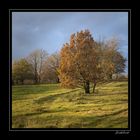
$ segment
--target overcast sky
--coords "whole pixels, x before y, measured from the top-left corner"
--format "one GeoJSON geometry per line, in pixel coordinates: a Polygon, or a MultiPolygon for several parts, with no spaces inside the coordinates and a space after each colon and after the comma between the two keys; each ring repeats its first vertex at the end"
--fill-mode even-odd
{"type": "Polygon", "coordinates": [[[107,39],[113,36],[118,37],[120,40],[120,50],[127,59],[128,57],[128,13],[126,12],[12,12],[12,60],[18,59],[19,58],[26,57],[28,54],[37,49],[44,49],[50,54],[60,50],[64,43],[68,42],[71,34],[82,30],[89,29],[93,36],[94,40],[105,39],[107,39]]]}

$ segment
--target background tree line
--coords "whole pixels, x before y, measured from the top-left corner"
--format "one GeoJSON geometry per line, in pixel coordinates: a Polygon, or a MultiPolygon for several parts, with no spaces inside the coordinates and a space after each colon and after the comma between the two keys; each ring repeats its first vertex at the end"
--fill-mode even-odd
{"type": "Polygon", "coordinates": [[[124,57],[119,51],[119,43],[117,39],[113,38],[107,41],[95,41],[92,36],[89,30],[84,30],[86,31],[81,31],[71,35],[70,37],[70,41],[64,44],[60,52],[49,55],[46,51],[42,50],[37,50],[33,52],[26,57],[13,62],[12,67],[12,81],[17,84],[19,83],[23,84],[25,80],[31,80],[34,84],[45,83],[53,83],[60,82],[62,87],[67,87],[74,88],[79,86],[83,86],[86,94],[90,93],[90,85],[92,84],[93,89],[93,93],[95,92],[95,88],[98,82],[112,79],[112,74],[119,74],[124,72],[126,59],[124,57]]]}
{"type": "Polygon", "coordinates": [[[26,58],[22,58],[13,62],[12,67],[12,80],[13,84],[24,84],[24,82],[28,81],[28,82],[36,84],[45,83],[54,83],[59,82],[58,73],[58,69],[57,71],[59,64],[60,58],[58,53],[51,54],[53,55],[48,55],[48,54],[45,50],[39,49],[41,50],[36,50],[30,54],[26,58]]]}

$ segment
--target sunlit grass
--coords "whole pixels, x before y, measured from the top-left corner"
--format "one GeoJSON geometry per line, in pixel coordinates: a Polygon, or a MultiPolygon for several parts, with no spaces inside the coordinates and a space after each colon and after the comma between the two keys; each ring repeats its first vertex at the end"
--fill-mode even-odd
{"type": "Polygon", "coordinates": [[[85,95],[83,89],[78,88],[76,89],[66,89],[62,88],[57,84],[38,85],[34,85],[12,86],[12,128],[127,128],[128,126],[128,82],[112,82],[108,83],[97,85],[96,92],[95,94],[85,95]]]}

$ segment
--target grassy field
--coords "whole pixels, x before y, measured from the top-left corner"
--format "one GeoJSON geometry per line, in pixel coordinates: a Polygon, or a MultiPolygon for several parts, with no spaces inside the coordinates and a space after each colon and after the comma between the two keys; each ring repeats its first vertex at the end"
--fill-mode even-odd
{"type": "Polygon", "coordinates": [[[84,95],[84,90],[79,88],[75,89],[66,89],[62,88],[57,84],[35,85],[12,86],[12,128],[127,128],[128,126],[128,83],[125,81],[122,82],[114,82],[106,83],[98,85],[96,89],[97,93],[88,95],[84,95]]]}

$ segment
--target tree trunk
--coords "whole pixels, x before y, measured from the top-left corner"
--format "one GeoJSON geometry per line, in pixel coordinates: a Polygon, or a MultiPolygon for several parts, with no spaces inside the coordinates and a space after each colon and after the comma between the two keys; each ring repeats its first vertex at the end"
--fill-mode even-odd
{"type": "Polygon", "coordinates": [[[22,78],[21,82],[22,86],[24,84],[24,80],[22,78]]]}
{"type": "Polygon", "coordinates": [[[109,80],[113,79],[112,78],[112,74],[109,74],[109,80]]]}
{"type": "Polygon", "coordinates": [[[38,79],[37,83],[40,84],[41,83],[41,79],[39,75],[38,78],[38,79]]]}
{"type": "Polygon", "coordinates": [[[57,83],[60,83],[59,77],[57,77],[57,83]]]}
{"type": "Polygon", "coordinates": [[[38,79],[36,75],[35,74],[34,80],[34,84],[37,84],[38,83],[38,79]]]}
{"type": "Polygon", "coordinates": [[[88,81],[86,81],[84,85],[85,91],[86,94],[90,94],[90,82],[88,81]]]}
{"type": "Polygon", "coordinates": [[[38,79],[37,66],[36,57],[35,59],[35,63],[34,66],[35,64],[34,69],[34,84],[38,84],[38,79]]]}
{"type": "Polygon", "coordinates": [[[93,91],[93,93],[95,93],[96,81],[97,80],[94,80],[93,91]]]}

